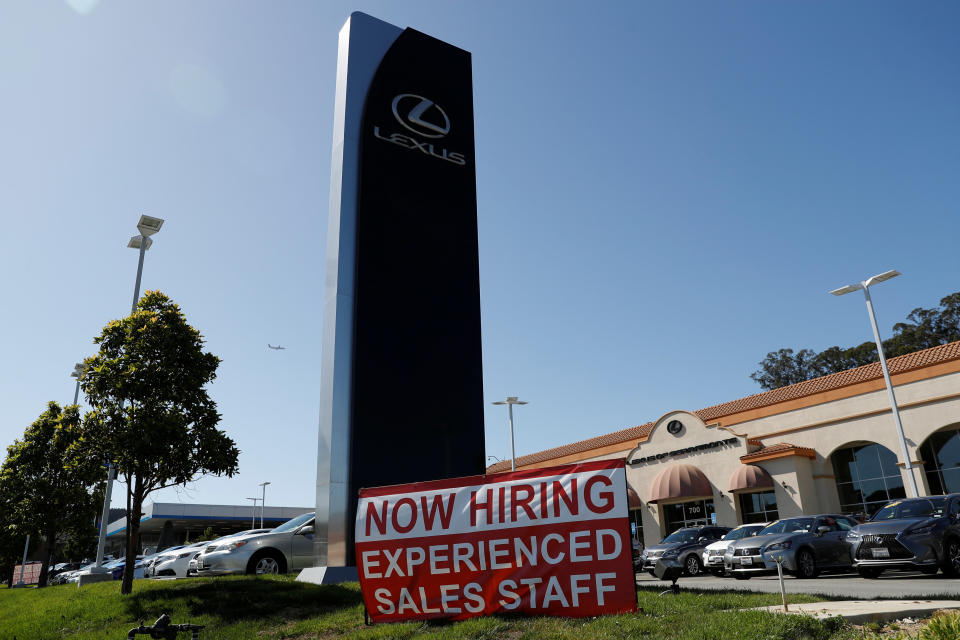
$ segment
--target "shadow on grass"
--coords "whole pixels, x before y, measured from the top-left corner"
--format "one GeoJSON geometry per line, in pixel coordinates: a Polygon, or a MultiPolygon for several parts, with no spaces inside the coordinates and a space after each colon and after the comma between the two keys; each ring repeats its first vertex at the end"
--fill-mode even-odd
{"type": "Polygon", "coordinates": [[[283,579],[257,578],[177,581],[168,586],[146,589],[132,594],[126,604],[126,609],[132,620],[145,620],[149,624],[164,612],[174,615],[187,615],[191,617],[210,616],[226,623],[275,617],[293,621],[316,616],[332,611],[363,605],[359,589],[335,585],[314,585],[283,579]]]}

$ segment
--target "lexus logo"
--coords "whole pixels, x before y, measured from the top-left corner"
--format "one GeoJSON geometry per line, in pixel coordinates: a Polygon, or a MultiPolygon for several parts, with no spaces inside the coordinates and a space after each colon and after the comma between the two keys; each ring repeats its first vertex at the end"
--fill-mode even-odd
{"type": "Polygon", "coordinates": [[[429,138],[439,138],[448,134],[450,130],[450,120],[445,111],[431,100],[415,94],[399,94],[392,100],[392,112],[399,123],[407,129],[421,136],[429,138]]]}

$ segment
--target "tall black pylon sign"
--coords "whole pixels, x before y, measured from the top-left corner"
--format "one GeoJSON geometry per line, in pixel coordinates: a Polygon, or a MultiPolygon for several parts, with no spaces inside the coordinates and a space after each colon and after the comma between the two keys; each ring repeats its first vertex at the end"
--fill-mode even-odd
{"type": "Polygon", "coordinates": [[[471,56],[468,52],[409,28],[403,30],[361,13],[353,13],[340,34],[324,316],[314,564],[321,570],[307,570],[300,579],[329,582],[350,574],[328,569],[353,566],[353,525],[359,488],[481,474],[485,468],[476,192],[471,56]]]}

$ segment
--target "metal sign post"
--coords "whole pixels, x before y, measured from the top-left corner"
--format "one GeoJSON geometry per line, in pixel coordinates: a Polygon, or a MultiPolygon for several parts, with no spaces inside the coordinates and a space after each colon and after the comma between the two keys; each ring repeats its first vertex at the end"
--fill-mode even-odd
{"type": "Polygon", "coordinates": [[[772,557],[777,562],[777,569],[782,600],[784,613],[789,611],[786,597],[785,586],[782,567],[783,559],[782,555],[772,557]]]}

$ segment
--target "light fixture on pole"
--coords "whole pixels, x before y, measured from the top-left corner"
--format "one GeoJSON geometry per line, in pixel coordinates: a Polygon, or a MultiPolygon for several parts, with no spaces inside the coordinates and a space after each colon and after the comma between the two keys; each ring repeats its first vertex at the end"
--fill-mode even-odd
{"type": "Polygon", "coordinates": [[[505,401],[501,401],[493,402],[494,405],[508,405],[508,409],[511,444],[511,470],[516,470],[516,461],[514,441],[513,410],[513,405],[524,405],[528,403],[525,401],[521,401],[516,397],[507,397],[505,401]]]}
{"type": "Polygon", "coordinates": [[[262,488],[261,507],[261,513],[260,524],[261,528],[264,528],[264,522],[265,500],[265,489],[267,485],[272,484],[268,481],[260,484],[262,488]]]}
{"type": "Polygon", "coordinates": [[[134,236],[130,239],[127,246],[139,250],[139,255],[138,268],[135,285],[135,289],[131,312],[134,313],[138,302],[145,251],[152,245],[152,239],[149,237],[158,232],[164,223],[163,219],[142,215],[137,225],[140,235],[134,236]]]}
{"type": "Polygon", "coordinates": [[[261,498],[253,497],[247,497],[248,500],[252,500],[251,529],[256,529],[256,502],[261,498]]]}
{"type": "Polygon", "coordinates": [[[920,497],[909,453],[887,364],[884,353],[869,289],[874,284],[888,280],[902,274],[894,269],[871,277],[860,283],[853,284],[830,291],[832,295],[839,296],[859,290],[863,290],[865,297],[868,314],[878,351],[879,359],[889,398],[895,424],[906,471],[909,479],[913,497],[920,497]]]}
{"type": "Polygon", "coordinates": [[[84,367],[82,363],[76,363],[73,371],[70,375],[76,379],[75,397],[73,403],[75,406],[78,402],[80,387],[80,378],[84,371],[84,367]]]}

